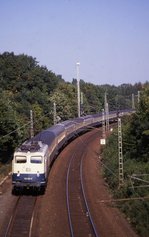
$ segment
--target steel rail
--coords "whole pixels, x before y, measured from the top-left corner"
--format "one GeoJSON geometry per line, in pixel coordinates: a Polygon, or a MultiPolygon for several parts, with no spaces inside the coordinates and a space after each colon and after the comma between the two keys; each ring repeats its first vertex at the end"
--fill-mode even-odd
{"type": "Polygon", "coordinates": [[[67,171],[66,186],[66,200],[67,204],[68,216],[69,224],[71,235],[73,237],[74,237],[74,233],[73,230],[71,217],[70,212],[69,197],[69,179],[70,169],[72,161],[74,158],[74,154],[73,154],[69,163],[68,170],[67,171]]]}
{"type": "Polygon", "coordinates": [[[96,237],[100,237],[100,235],[98,235],[94,222],[92,217],[91,214],[87,200],[84,187],[83,180],[83,163],[84,155],[81,160],[80,169],[81,184],[82,191],[85,204],[89,218],[93,231],[96,237]]]}
{"type": "Polygon", "coordinates": [[[12,224],[16,214],[17,206],[19,202],[20,198],[20,195],[17,199],[17,200],[13,209],[12,214],[9,221],[5,232],[4,237],[7,237],[9,233],[11,228],[12,228],[12,224]]]}
{"type": "MultiPolygon", "coordinates": [[[[22,227],[24,232],[24,229],[27,234],[28,232],[28,236],[31,237],[31,235],[33,223],[34,216],[35,206],[37,198],[34,197],[34,198],[27,202],[28,206],[25,206],[24,202],[23,201],[23,197],[25,196],[19,196],[13,209],[13,211],[6,229],[4,237],[14,236],[18,236],[19,233],[21,233],[22,227]],[[24,221],[22,225],[22,216],[20,219],[18,216],[20,212],[19,213],[19,210],[20,206],[22,210],[21,212],[21,216],[25,209],[22,208],[26,208],[26,211],[29,207],[29,210],[23,218],[23,220],[25,216],[26,221],[26,225],[25,225],[24,221]],[[15,226],[17,222],[17,227],[15,231],[15,226]],[[18,228],[19,225],[19,230],[18,228]],[[13,232],[15,233],[12,233],[13,232]]],[[[24,236],[22,232],[21,236],[24,236]]]]}
{"type": "MultiPolygon", "coordinates": [[[[87,214],[89,214],[85,216],[87,216],[87,219],[91,229],[92,229],[93,235],[96,237],[100,237],[100,236],[97,232],[93,219],[91,215],[91,214],[87,200],[84,187],[83,180],[83,163],[84,155],[82,155],[79,171],[80,175],[80,182],[81,192],[82,200],[84,204],[86,211],[87,214]]],[[[73,226],[71,215],[70,205],[69,194],[69,181],[70,171],[73,159],[75,158],[75,153],[74,153],[71,158],[68,167],[66,181],[66,199],[68,215],[69,226],[70,228],[71,237],[73,237],[75,236],[73,226]]]]}

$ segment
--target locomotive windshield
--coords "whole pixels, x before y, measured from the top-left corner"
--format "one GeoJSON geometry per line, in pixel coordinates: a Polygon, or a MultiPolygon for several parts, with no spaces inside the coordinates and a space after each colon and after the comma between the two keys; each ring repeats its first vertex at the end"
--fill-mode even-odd
{"type": "Polygon", "coordinates": [[[15,162],[18,163],[26,163],[27,161],[27,157],[25,156],[15,156],[15,162]]]}
{"type": "Polygon", "coordinates": [[[31,156],[30,160],[32,164],[33,163],[42,163],[42,157],[40,156],[31,156]]]}

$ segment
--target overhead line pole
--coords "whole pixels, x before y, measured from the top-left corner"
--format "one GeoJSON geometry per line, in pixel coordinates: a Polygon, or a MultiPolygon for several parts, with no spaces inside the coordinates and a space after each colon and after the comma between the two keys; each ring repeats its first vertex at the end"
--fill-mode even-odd
{"type": "Polygon", "coordinates": [[[134,94],[132,94],[132,109],[135,109],[135,103],[134,94]]]}
{"type": "Polygon", "coordinates": [[[33,112],[34,111],[30,110],[30,137],[33,138],[34,137],[34,133],[33,120],[33,112]]]}
{"type": "Polygon", "coordinates": [[[53,106],[53,120],[54,126],[57,122],[57,118],[56,107],[56,103],[54,101],[53,106]]]}
{"type": "Polygon", "coordinates": [[[78,62],[76,63],[77,73],[77,94],[78,108],[78,117],[80,117],[80,84],[79,71],[80,62],[78,62]]]}
{"type": "Polygon", "coordinates": [[[106,127],[106,131],[109,131],[109,106],[107,100],[107,94],[105,91],[105,98],[104,102],[105,110],[105,115],[106,127]]]}
{"type": "Polygon", "coordinates": [[[80,104],[80,111],[81,109],[80,113],[81,117],[82,116],[84,112],[83,109],[83,92],[80,93],[81,98],[80,101],[81,99],[80,104]]]}
{"type": "Polygon", "coordinates": [[[105,112],[103,108],[102,111],[102,138],[105,139],[105,112]]]}
{"type": "Polygon", "coordinates": [[[138,91],[138,105],[140,102],[140,91],[138,91]]]}
{"type": "Polygon", "coordinates": [[[123,158],[122,143],[122,135],[121,122],[121,118],[118,118],[118,147],[119,163],[119,189],[122,185],[123,187],[124,182],[124,178],[123,165],[123,158]]]}

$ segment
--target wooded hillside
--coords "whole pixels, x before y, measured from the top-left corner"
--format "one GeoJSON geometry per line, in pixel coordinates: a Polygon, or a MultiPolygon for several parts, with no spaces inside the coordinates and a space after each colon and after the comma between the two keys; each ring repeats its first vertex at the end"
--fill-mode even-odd
{"type": "MultiPolygon", "coordinates": [[[[0,161],[4,162],[11,159],[15,147],[30,136],[30,110],[33,110],[34,124],[34,132],[35,134],[45,128],[50,127],[53,123],[53,104],[55,101],[56,105],[57,114],[61,119],[62,121],[68,119],[73,118],[77,116],[77,96],[76,79],[72,79],[72,83],[65,82],[61,75],[56,75],[54,72],[50,71],[44,66],[40,66],[36,59],[36,58],[22,54],[16,55],[12,52],[5,52],[0,55],[0,161]]],[[[107,96],[110,110],[117,110],[132,107],[132,94],[135,94],[135,102],[137,105],[137,94],[142,88],[141,82],[134,85],[128,84],[124,84],[120,86],[100,85],[94,85],[90,83],[86,83],[81,79],[80,84],[81,92],[83,92],[83,98],[82,115],[101,112],[101,110],[104,106],[104,94],[107,93],[107,96]]]]}

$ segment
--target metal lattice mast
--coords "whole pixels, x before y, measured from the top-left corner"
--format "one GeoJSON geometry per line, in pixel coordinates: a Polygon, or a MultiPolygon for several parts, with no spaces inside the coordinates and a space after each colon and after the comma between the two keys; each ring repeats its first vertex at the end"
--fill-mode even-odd
{"type": "Polygon", "coordinates": [[[132,109],[135,109],[135,103],[134,94],[132,94],[132,109]]]}
{"type": "Polygon", "coordinates": [[[30,136],[31,138],[34,137],[34,133],[33,120],[33,112],[34,111],[30,110],[30,136]]]}
{"type": "Polygon", "coordinates": [[[106,131],[109,131],[109,106],[107,100],[107,94],[105,91],[105,99],[104,103],[105,107],[105,115],[106,127],[106,131]]]}
{"type": "Polygon", "coordinates": [[[119,187],[121,187],[124,183],[124,179],[123,164],[123,159],[122,144],[122,135],[121,122],[121,118],[118,118],[118,147],[119,163],[119,187]]]}
{"type": "Polygon", "coordinates": [[[138,91],[138,105],[140,102],[140,91],[138,91]]]}
{"type": "Polygon", "coordinates": [[[109,104],[107,102],[106,109],[106,130],[109,131],[109,104]]]}
{"type": "Polygon", "coordinates": [[[102,110],[102,138],[106,139],[105,138],[105,113],[103,108],[102,110]]]}

